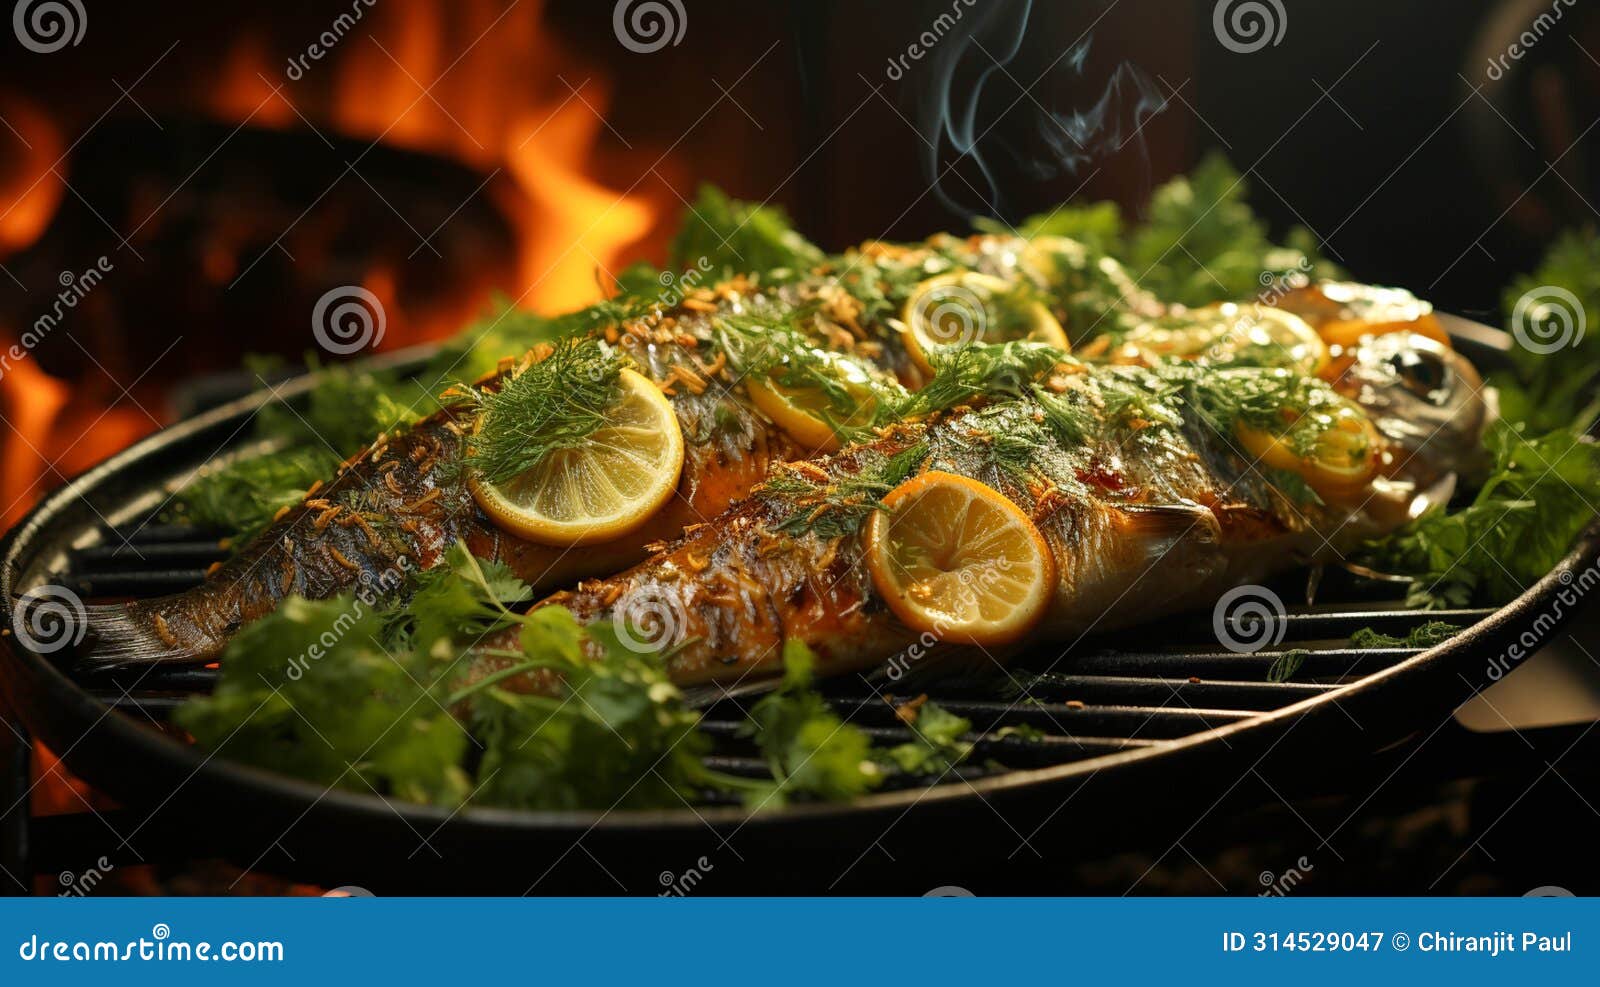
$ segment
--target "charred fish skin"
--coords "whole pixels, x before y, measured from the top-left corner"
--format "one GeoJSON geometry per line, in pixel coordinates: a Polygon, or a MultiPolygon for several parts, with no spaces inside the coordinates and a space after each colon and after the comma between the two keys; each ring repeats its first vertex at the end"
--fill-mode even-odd
{"type": "MultiPolygon", "coordinates": [[[[796,284],[759,288],[742,278],[693,290],[670,309],[658,308],[593,334],[622,352],[669,395],[685,438],[687,456],[677,495],[633,535],[575,551],[534,544],[498,529],[477,506],[457,475],[473,421],[459,408],[445,408],[391,439],[383,437],[344,466],[192,591],[132,604],[90,606],[87,660],[99,666],[214,661],[238,627],[271,611],[290,593],[317,600],[362,587],[377,596],[391,592],[397,572],[428,568],[455,541],[464,541],[478,557],[504,562],[541,591],[619,570],[646,558],[645,546],[676,537],[685,527],[714,517],[760,482],[774,463],[802,458],[807,452],[751,404],[733,367],[717,355],[718,320],[728,316],[771,317],[803,305],[821,315],[805,326],[818,346],[850,353],[864,364],[909,380],[915,377],[898,334],[878,312],[870,319],[838,279],[866,274],[848,267],[796,284]]],[[[1015,274],[1016,247],[1004,248],[992,237],[894,248],[898,262],[910,269],[960,262],[1015,274]]],[[[514,358],[480,385],[515,372],[514,358]]]]}
{"type": "MultiPolygon", "coordinates": [[[[686,526],[717,515],[764,477],[773,463],[802,457],[805,452],[751,407],[738,390],[720,382],[697,393],[686,388],[671,397],[686,439],[685,464],[675,495],[643,527],[627,536],[575,550],[534,543],[500,530],[478,506],[460,475],[472,423],[472,413],[458,407],[443,409],[392,439],[383,439],[345,463],[331,483],[316,487],[193,591],[128,604],[89,607],[89,654],[96,665],[203,662],[215,659],[240,626],[273,611],[290,594],[318,600],[354,590],[370,604],[395,592],[409,572],[429,569],[453,543],[462,542],[478,557],[507,564],[520,578],[544,590],[633,565],[648,554],[644,546],[677,536],[686,526]]],[[[652,343],[643,366],[655,373],[689,359],[687,348],[675,343],[652,343]]]]}
{"type": "MultiPolygon", "coordinates": [[[[861,526],[839,532],[822,523],[833,509],[825,491],[843,489],[910,450],[922,450],[919,469],[936,469],[976,480],[1002,493],[1030,517],[1045,539],[1059,574],[1048,612],[1030,640],[1059,640],[1112,629],[1214,600],[1223,590],[1338,551],[1386,522],[1368,517],[1363,505],[1298,504],[1277,490],[1232,448],[1192,421],[1177,429],[1140,424],[1075,445],[1047,440],[1028,472],[1014,472],[995,458],[992,442],[997,434],[1025,434],[1044,417],[1044,409],[1025,399],[994,408],[959,412],[933,422],[896,425],[877,441],[789,468],[810,476],[818,493],[807,497],[766,487],[633,569],[550,597],[540,605],[567,606],[583,622],[611,620],[622,637],[650,636],[644,643],[665,653],[672,678],[684,686],[778,673],[784,641],[801,640],[817,653],[819,674],[859,671],[881,664],[925,635],[897,620],[875,589],[866,567],[861,526]]],[[[1068,385],[1095,398],[1096,374],[1085,372],[1068,385]]],[[[1004,662],[1006,653],[977,656],[1004,662]]]]}

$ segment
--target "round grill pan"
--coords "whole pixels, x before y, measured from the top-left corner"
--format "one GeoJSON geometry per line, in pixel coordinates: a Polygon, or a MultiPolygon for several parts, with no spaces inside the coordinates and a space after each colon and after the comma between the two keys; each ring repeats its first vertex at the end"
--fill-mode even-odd
{"type": "MultiPolygon", "coordinates": [[[[164,712],[208,680],[204,671],[136,670],[113,679],[83,674],[66,659],[29,652],[10,634],[11,608],[3,614],[8,646],[0,679],[6,706],[74,772],[123,805],[85,837],[116,856],[143,860],[149,847],[230,858],[245,867],[320,874],[322,880],[395,890],[645,893],[679,887],[678,873],[720,868],[718,890],[837,890],[936,867],[971,882],[1093,852],[1098,843],[1134,832],[1177,833],[1226,802],[1244,780],[1268,770],[1323,771],[1437,727],[1456,705],[1505,671],[1507,648],[1531,633],[1545,639],[1566,614],[1551,606],[1564,570],[1574,573],[1595,564],[1600,538],[1592,528],[1559,567],[1506,607],[1442,613],[1410,610],[1379,586],[1329,579],[1315,606],[1291,607],[1283,649],[1301,646],[1311,653],[1293,682],[1269,683],[1265,671],[1281,649],[1242,656],[1219,649],[1207,614],[1161,622],[1161,627],[1080,642],[1069,654],[1045,644],[1019,659],[1020,669],[1049,670],[1031,682],[1028,702],[972,691],[971,683],[928,686],[931,698],[973,720],[979,746],[972,763],[945,777],[904,785],[845,804],[805,804],[753,814],[736,805],[704,803],[657,811],[530,812],[480,808],[449,811],[388,800],[371,791],[333,790],[206,755],[161,728],[164,712]],[[1431,618],[1471,625],[1448,643],[1424,650],[1351,648],[1348,634],[1365,625],[1398,635],[1431,618]],[[996,739],[999,727],[1024,722],[1044,732],[1039,740],[996,739]]],[[[57,582],[107,596],[170,591],[198,578],[206,552],[190,532],[148,524],[129,548],[111,533],[148,522],[180,477],[240,443],[255,412],[270,400],[299,401],[308,387],[303,379],[229,404],[163,430],[51,492],[0,544],[0,590],[9,601],[36,584],[57,582]]],[[[890,742],[903,733],[885,697],[896,685],[881,678],[829,682],[829,696],[842,714],[890,742]]],[[[740,699],[727,698],[707,709],[706,727],[719,741],[717,767],[738,771],[758,766],[732,735],[743,717],[740,699]]],[[[1459,348],[1484,368],[1503,362],[1509,337],[1484,325],[1445,317],[1459,348]]],[[[387,358],[401,370],[422,362],[415,353],[387,358]]]]}

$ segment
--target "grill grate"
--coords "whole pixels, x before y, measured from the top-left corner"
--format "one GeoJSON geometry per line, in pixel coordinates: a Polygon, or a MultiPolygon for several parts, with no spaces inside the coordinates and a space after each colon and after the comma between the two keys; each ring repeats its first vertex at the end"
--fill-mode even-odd
{"type": "MultiPolygon", "coordinates": [[[[840,716],[866,730],[878,744],[891,745],[914,740],[912,730],[897,718],[895,706],[922,695],[972,722],[973,757],[943,778],[898,777],[890,781],[891,788],[969,781],[1013,770],[1043,768],[1146,748],[1244,721],[1336,690],[1340,685],[1393,666],[1421,652],[1417,648],[1351,648],[1348,636],[1364,626],[1401,637],[1428,620],[1444,620],[1465,627],[1494,612],[1489,610],[1426,611],[1406,608],[1398,599],[1374,599],[1372,584],[1330,578],[1322,583],[1318,605],[1288,609],[1283,640],[1269,650],[1243,655],[1218,648],[1209,613],[1162,622],[1158,647],[1149,631],[1111,635],[1082,642],[1061,662],[1056,648],[1021,657],[1008,672],[892,682],[880,675],[840,677],[823,683],[827,698],[840,716]],[[1306,654],[1292,682],[1268,681],[1268,669],[1291,648],[1306,654]]],[[[155,523],[105,531],[101,545],[70,551],[61,581],[88,598],[125,598],[180,591],[201,582],[207,566],[225,555],[219,539],[187,526],[155,523]]],[[[202,667],[77,673],[77,681],[100,701],[140,722],[163,724],[185,697],[211,689],[218,673],[202,667]]],[[[767,769],[750,742],[740,736],[750,699],[729,694],[706,705],[702,727],[714,741],[708,765],[736,775],[763,776],[767,769]]]]}

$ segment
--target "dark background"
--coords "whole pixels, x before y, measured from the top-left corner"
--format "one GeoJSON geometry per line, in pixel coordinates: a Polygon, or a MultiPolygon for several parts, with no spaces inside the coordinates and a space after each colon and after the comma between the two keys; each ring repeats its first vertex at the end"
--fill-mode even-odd
{"type": "MultiPolygon", "coordinates": [[[[235,147],[204,163],[219,134],[240,122],[205,105],[247,49],[276,74],[345,4],[90,4],[91,25],[81,46],[38,56],[9,43],[0,65],[0,114],[20,97],[58,120],[65,140],[93,131],[60,165],[81,196],[66,196],[53,236],[1,260],[32,290],[0,281],[0,326],[27,315],[49,273],[112,250],[153,204],[194,170],[200,173],[131,244],[202,237],[222,221],[194,195],[244,157],[278,177],[272,192],[286,218],[368,193],[351,177],[320,204],[320,169],[351,160],[368,142],[364,134],[329,150],[300,121],[339,137],[317,86],[349,58],[375,56],[362,32],[383,30],[397,11],[426,9],[442,56],[411,67],[420,88],[490,23],[490,41],[519,63],[514,86],[463,93],[459,66],[435,92],[457,118],[507,96],[588,80],[605,91],[603,127],[584,167],[598,183],[647,197],[658,215],[627,253],[661,259],[674,216],[699,180],[785,206],[809,235],[833,249],[876,236],[911,238],[966,225],[967,215],[995,205],[969,163],[931,182],[927,120],[916,111],[941,85],[937,60],[965,45],[951,77],[957,102],[1022,24],[1018,53],[990,77],[977,106],[978,149],[995,169],[1010,220],[1068,197],[1116,199],[1135,215],[1151,188],[1218,148],[1245,172],[1253,204],[1277,231],[1304,223],[1356,277],[1406,286],[1460,313],[1491,313],[1509,275],[1529,269],[1557,230],[1596,221],[1593,145],[1600,25],[1592,6],[1575,5],[1496,83],[1485,76],[1488,61],[1560,0],[1288,1],[1281,43],[1242,55],[1219,45],[1205,0],[1035,2],[981,0],[927,56],[891,81],[886,67],[959,0],[691,2],[681,44],[641,56],[617,44],[608,3],[522,0],[513,17],[495,21],[504,3],[420,4],[386,0],[302,82],[286,84],[302,120],[277,105],[248,123],[272,148],[235,147]],[[1092,108],[1120,69],[1137,71],[1166,105],[1128,141],[1088,141],[1081,164],[1068,168],[1049,145],[1065,139],[1047,116],[1092,108]],[[155,173],[139,200],[117,181],[130,172],[155,173]],[[521,47],[505,34],[536,20],[539,40],[521,47]],[[1062,55],[1083,41],[1090,46],[1080,72],[1062,55]],[[183,42],[133,85],[175,39],[183,42]],[[116,102],[118,84],[137,99],[116,102]]],[[[224,322],[241,330],[230,344],[184,342],[169,367],[219,369],[247,348],[297,354],[310,344],[294,282],[315,277],[278,258],[224,294],[154,260],[124,267],[157,291],[118,293],[117,332],[156,352],[176,333],[175,321],[224,322]]],[[[414,228],[447,212],[488,168],[441,153],[437,163],[382,162],[392,140],[363,160],[363,171],[414,228]],[[420,177],[421,192],[396,197],[382,179],[420,177]],[[429,189],[445,202],[430,213],[429,189]]],[[[407,284],[470,283],[475,298],[492,286],[519,295],[519,274],[494,268],[503,233],[485,192],[460,223],[484,234],[452,255],[407,257],[397,277],[407,284]]],[[[407,233],[389,210],[370,201],[369,243],[407,233]]],[[[254,240],[237,244],[239,267],[270,247],[273,226],[265,222],[254,240]]],[[[22,148],[0,131],[0,178],[22,168],[22,148]]],[[[1125,85],[1110,115],[1137,120],[1125,85]]]]}
{"type": "MultiPolygon", "coordinates": [[[[72,184],[37,237],[0,232],[0,333],[12,337],[50,303],[59,271],[81,271],[105,254],[117,270],[28,361],[54,388],[44,402],[24,372],[1,377],[0,512],[12,521],[37,493],[175,415],[174,396],[196,378],[235,368],[249,351],[296,357],[314,346],[307,315],[323,291],[382,273],[393,291],[386,348],[450,332],[496,290],[517,298],[530,288],[530,272],[513,262],[519,240],[542,232],[518,222],[530,196],[548,209],[575,201],[567,188],[511,187],[493,149],[467,154],[448,125],[442,141],[385,139],[343,123],[325,83],[359,58],[384,65],[366,33],[375,31],[417,80],[394,104],[437,116],[422,87],[478,137],[495,130],[497,111],[522,101],[558,106],[577,85],[594,104],[593,141],[575,165],[591,182],[647,204],[650,216],[602,266],[641,257],[661,262],[675,216],[700,180],[785,207],[808,236],[835,250],[870,237],[919,238],[997,208],[1010,221],[1069,197],[1115,199],[1134,217],[1153,187],[1221,149],[1245,175],[1252,203],[1278,234],[1302,224],[1358,279],[1406,286],[1446,309],[1498,322],[1502,287],[1533,264],[1558,231],[1595,224],[1600,8],[1580,0],[1495,80],[1486,70],[1555,0],[1286,0],[1282,41],[1247,54],[1218,43],[1210,0],[1062,0],[1032,3],[980,0],[927,55],[889,79],[888,68],[953,2],[689,0],[682,43],[648,55],[625,50],[612,29],[612,3],[593,0],[386,1],[302,81],[285,85],[295,111],[273,104],[257,117],[218,95],[244,68],[282,82],[283,69],[348,3],[85,2],[90,21],[81,45],[43,56],[0,36],[0,150],[0,208],[45,164],[72,184]],[[942,86],[960,106],[987,72],[972,121],[993,185],[937,136],[942,86]],[[1061,129],[1105,98],[1102,125],[1079,146],[1061,129]],[[418,232],[439,229],[435,250],[418,250],[418,232]],[[292,226],[292,259],[273,245],[292,226]],[[400,19],[427,31],[395,32],[400,19]]],[[[1593,761],[1576,754],[1546,778],[1544,756],[1508,740],[1491,758],[1469,738],[1390,772],[1397,758],[1279,780],[1292,806],[1263,793],[1211,815],[1182,845],[1142,839],[1038,866],[1049,890],[1254,893],[1258,875],[1312,853],[1311,892],[1519,893],[1547,883],[1593,891],[1593,761]],[[1312,838],[1346,826],[1334,852],[1312,838]]],[[[976,891],[1006,890],[952,865],[952,873],[899,874],[895,891],[965,881],[976,891]]],[[[359,89],[378,123],[394,94],[359,89]]],[[[527,136],[536,145],[567,137],[554,127],[527,136]]],[[[167,880],[146,890],[205,889],[167,880]]],[[[1157,795],[1138,812],[1161,817],[1157,795]]]]}

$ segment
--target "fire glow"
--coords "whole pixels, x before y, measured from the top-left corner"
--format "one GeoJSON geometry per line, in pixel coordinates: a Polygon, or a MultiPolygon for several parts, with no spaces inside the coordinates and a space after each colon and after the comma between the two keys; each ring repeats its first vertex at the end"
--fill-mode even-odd
{"type": "MultiPolygon", "coordinates": [[[[609,83],[545,27],[543,4],[470,0],[447,7],[418,0],[354,0],[331,8],[325,23],[290,41],[282,31],[269,46],[265,33],[236,39],[210,75],[185,86],[187,105],[141,104],[159,117],[197,115],[228,126],[305,134],[312,140],[339,138],[448,160],[483,178],[476,192],[514,231],[515,254],[500,267],[423,301],[401,290],[408,280],[406,264],[372,263],[356,281],[380,300],[390,322],[384,350],[446,336],[482,312],[492,294],[502,294],[521,307],[549,313],[594,301],[608,273],[658,235],[666,204],[655,192],[609,188],[596,174],[633,174],[620,152],[602,139],[609,83]]],[[[114,386],[88,387],[53,377],[25,354],[0,375],[0,407],[6,435],[0,450],[0,526],[13,525],[43,492],[158,427],[132,394],[118,393],[147,367],[110,365],[114,386]]],[[[76,135],[33,99],[0,96],[0,110],[15,132],[0,135],[0,265],[36,244],[71,191],[66,184],[76,135]]],[[[194,276],[234,288],[261,257],[214,236],[194,276]]],[[[130,253],[114,252],[115,279],[141,277],[140,233],[164,205],[164,189],[121,235],[130,238],[130,253]]],[[[0,352],[17,348],[34,327],[0,324],[0,352]]],[[[417,263],[438,256],[430,241],[439,231],[418,230],[417,263]]],[[[160,395],[135,389],[150,412],[161,418],[160,395]]],[[[361,182],[358,157],[342,181],[361,182]]],[[[70,312],[52,332],[72,333],[70,312]]],[[[28,285],[31,301],[46,294],[41,285],[28,285]]],[[[135,358],[154,361],[160,349],[135,358]]]]}

